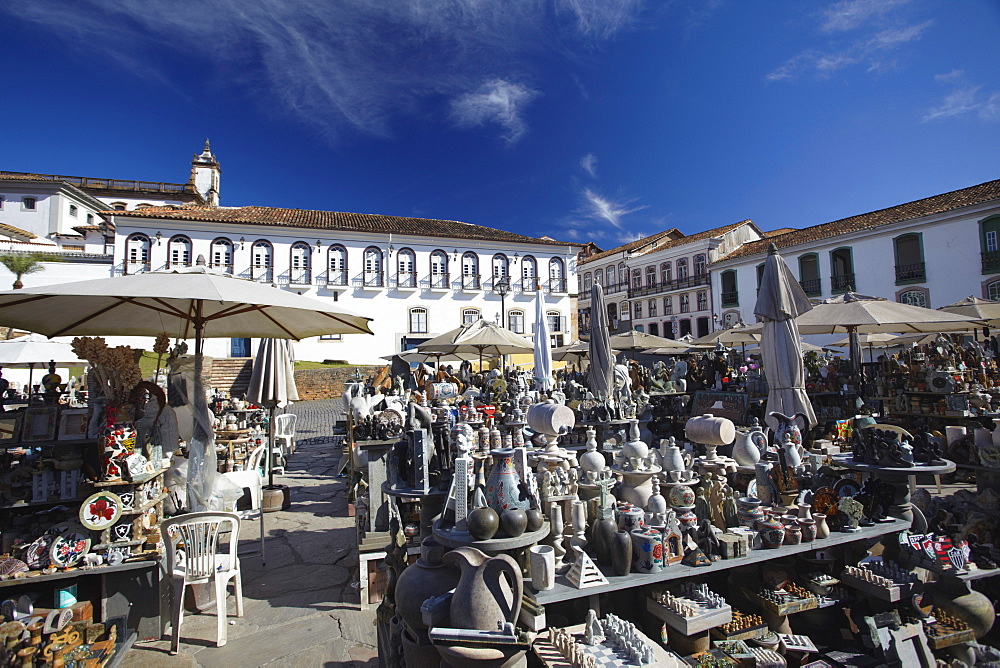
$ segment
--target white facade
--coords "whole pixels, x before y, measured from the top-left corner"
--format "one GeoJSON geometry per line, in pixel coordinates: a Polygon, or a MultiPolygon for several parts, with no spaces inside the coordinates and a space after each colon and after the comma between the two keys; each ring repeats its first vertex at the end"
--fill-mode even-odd
{"type": "Polygon", "coordinates": [[[970,295],[1000,299],[1000,181],[995,181],[847,219],[782,234],[744,247],[741,251],[712,264],[713,291],[721,296],[713,311],[723,323],[753,322],[759,270],[765,260],[768,244],[772,242],[811,298],[827,298],[851,289],[858,293],[936,309],[970,295]]]}

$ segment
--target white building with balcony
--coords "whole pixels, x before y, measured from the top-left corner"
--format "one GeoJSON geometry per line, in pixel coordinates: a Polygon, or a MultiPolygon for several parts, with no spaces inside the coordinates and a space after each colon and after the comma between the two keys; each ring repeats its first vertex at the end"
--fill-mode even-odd
{"type": "Polygon", "coordinates": [[[1000,180],[998,180],[823,224],[788,231],[748,244],[710,264],[714,292],[720,296],[713,311],[724,323],[755,322],[753,311],[769,243],[774,242],[789,268],[798,278],[807,295],[813,298],[826,298],[849,291],[929,308],[941,307],[970,295],[999,300],[1000,292],[1000,180]]]}
{"type": "Polygon", "coordinates": [[[594,283],[600,283],[605,291],[608,322],[612,332],[633,329],[668,338],[676,338],[689,334],[698,337],[712,332],[713,296],[709,270],[711,263],[731,253],[746,243],[760,239],[764,236],[752,221],[748,220],[687,236],[673,229],[583,258],[579,262],[579,318],[581,334],[589,330],[591,288],[594,283]]]}

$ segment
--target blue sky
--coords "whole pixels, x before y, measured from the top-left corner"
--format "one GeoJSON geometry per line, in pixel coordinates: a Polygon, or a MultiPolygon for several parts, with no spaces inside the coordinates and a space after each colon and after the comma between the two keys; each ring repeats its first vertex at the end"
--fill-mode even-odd
{"type": "Polygon", "coordinates": [[[603,248],[671,227],[692,233],[749,218],[765,230],[813,225],[999,178],[1000,70],[994,48],[1000,29],[1000,3],[995,0],[843,0],[832,2],[577,0],[338,0],[141,0],[34,0],[0,4],[6,30],[0,53],[6,74],[0,106],[0,169],[146,180],[185,181],[191,156],[208,136],[222,164],[222,203],[366,212],[462,220],[536,236],[596,242],[603,248]]]}

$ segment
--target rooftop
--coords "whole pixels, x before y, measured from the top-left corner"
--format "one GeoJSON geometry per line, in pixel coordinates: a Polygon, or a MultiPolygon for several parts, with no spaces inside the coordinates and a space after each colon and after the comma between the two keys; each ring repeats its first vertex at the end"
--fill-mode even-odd
{"type": "Polygon", "coordinates": [[[732,259],[766,253],[769,244],[773,242],[779,248],[825,239],[929,215],[950,211],[1000,198],[1000,179],[895,206],[818,225],[790,231],[746,244],[718,261],[724,262],[732,259]]]}
{"type": "Polygon", "coordinates": [[[318,230],[328,230],[398,234],[447,238],[468,239],[513,243],[522,243],[580,247],[578,242],[557,241],[547,237],[535,238],[483,226],[457,221],[426,219],[386,215],[276,208],[256,206],[232,207],[188,206],[178,207],[149,207],[133,211],[109,211],[105,213],[118,217],[194,221],[271,226],[284,226],[318,230]]]}
{"type": "Polygon", "coordinates": [[[92,195],[108,195],[129,193],[168,196],[172,199],[202,202],[202,198],[191,183],[171,183],[71,176],[4,171],[0,171],[0,180],[36,182],[41,183],[63,182],[77,187],[92,195]]]}
{"type": "Polygon", "coordinates": [[[0,223],[0,236],[5,236],[22,241],[27,241],[38,237],[35,234],[17,227],[6,224],[0,223]]]}
{"type": "Polygon", "coordinates": [[[701,232],[692,235],[669,239],[661,243],[660,240],[665,236],[672,233],[680,234],[675,228],[668,231],[647,237],[604,252],[593,255],[584,260],[581,264],[589,264],[594,261],[621,252],[642,249],[650,251],[654,250],[659,251],[664,249],[675,248],[691,243],[722,236],[731,231],[743,225],[754,225],[750,219],[701,232]]]}

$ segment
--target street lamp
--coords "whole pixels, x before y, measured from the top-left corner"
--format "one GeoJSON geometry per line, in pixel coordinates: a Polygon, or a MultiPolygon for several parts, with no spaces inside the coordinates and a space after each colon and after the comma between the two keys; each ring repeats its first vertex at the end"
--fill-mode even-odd
{"type": "Polygon", "coordinates": [[[505,327],[505,298],[509,291],[510,285],[509,279],[505,275],[495,279],[493,289],[495,294],[499,295],[501,299],[501,327],[505,327]]]}

